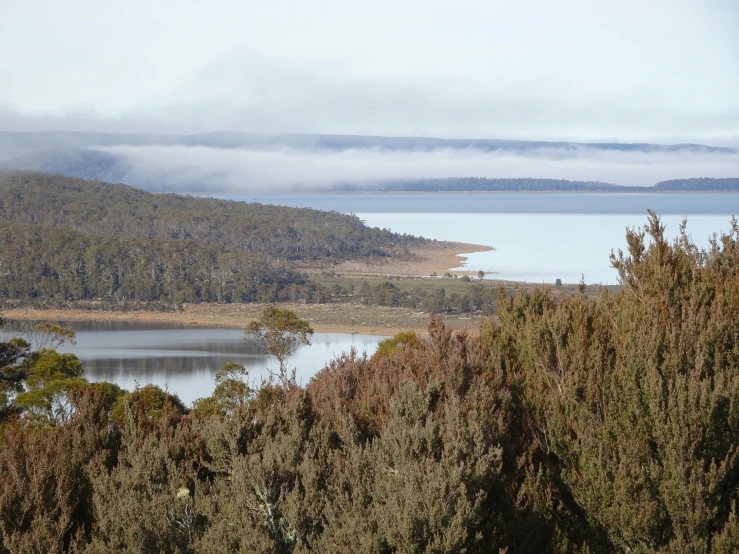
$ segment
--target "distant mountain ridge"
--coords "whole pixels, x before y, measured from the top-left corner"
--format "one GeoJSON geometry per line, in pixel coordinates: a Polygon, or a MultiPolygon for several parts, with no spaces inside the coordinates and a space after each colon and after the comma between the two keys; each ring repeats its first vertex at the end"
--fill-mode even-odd
{"type": "Polygon", "coordinates": [[[502,178],[496,179],[467,177],[463,178],[429,179],[394,181],[362,186],[345,185],[343,189],[349,191],[366,191],[370,190],[394,192],[566,192],[662,192],[739,191],[739,178],[693,178],[662,181],[652,186],[624,186],[611,183],[592,181],[575,181],[555,179],[525,178],[502,178]]]}
{"type": "MultiPolygon", "coordinates": [[[[0,168],[40,172],[108,182],[118,182],[151,191],[180,191],[228,190],[228,168],[217,167],[209,171],[197,171],[191,175],[186,171],[170,171],[165,167],[143,167],[127,154],[107,150],[120,146],[142,147],[149,146],[198,147],[218,149],[273,150],[283,148],[304,151],[340,151],[364,149],[405,152],[432,152],[439,150],[501,152],[523,155],[544,150],[565,158],[576,157],[583,151],[655,153],[706,153],[714,155],[737,155],[738,149],[692,144],[663,145],[644,143],[589,143],[480,139],[452,139],[347,135],[258,134],[225,132],[177,135],[82,133],[59,131],[35,133],[0,132],[0,168]]],[[[451,176],[447,178],[421,179],[388,179],[363,182],[345,182],[300,189],[305,192],[350,191],[458,191],[603,192],[728,191],[739,190],[738,178],[709,179],[704,177],[663,181],[651,187],[623,186],[608,182],[537,178],[487,178],[451,176]]]]}
{"type": "Polygon", "coordinates": [[[217,148],[267,148],[280,146],[307,149],[343,150],[357,148],[374,148],[390,150],[407,150],[462,149],[522,151],[546,148],[575,151],[580,148],[589,148],[608,151],[640,152],[682,152],[737,153],[737,149],[697,144],[676,144],[666,145],[646,143],[629,143],[607,142],[588,143],[561,141],[541,141],[490,139],[448,139],[429,137],[397,137],[352,135],[286,134],[266,134],[235,132],[216,132],[181,135],[165,134],[118,134],[55,131],[34,133],[16,132],[0,132],[0,163],[30,153],[63,148],[72,149],[93,149],[124,145],[137,146],[149,145],[172,146],[201,146],[217,148]]]}
{"type": "Polygon", "coordinates": [[[90,149],[55,148],[48,150],[21,155],[3,164],[7,168],[26,171],[33,171],[52,174],[58,173],[67,176],[115,183],[125,181],[132,168],[124,156],[103,151],[90,149]]]}

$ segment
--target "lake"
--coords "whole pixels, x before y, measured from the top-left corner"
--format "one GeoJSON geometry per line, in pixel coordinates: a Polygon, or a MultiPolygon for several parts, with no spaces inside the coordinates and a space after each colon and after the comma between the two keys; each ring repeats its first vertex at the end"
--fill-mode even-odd
{"type": "MultiPolygon", "coordinates": [[[[77,332],[76,345],[65,345],[58,350],[76,354],[83,363],[86,378],[91,381],[109,381],[131,391],[138,384],[154,383],[175,393],[188,405],[194,400],[211,394],[215,386],[215,373],[228,361],[235,361],[248,369],[250,383],[257,383],[280,367],[273,358],[268,357],[258,345],[244,341],[242,329],[196,327],[173,324],[126,322],[60,322],[65,326],[73,328],[77,332]]],[[[360,353],[373,354],[382,337],[364,335],[315,333],[311,345],[298,347],[288,361],[288,368],[297,367],[297,380],[304,385],[332,359],[354,348],[360,353]]],[[[6,332],[12,333],[17,330],[10,321],[6,332]]]]}
{"type": "Polygon", "coordinates": [[[625,228],[645,225],[649,208],[661,215],[669,236],[674,237],[684,216],[688,218],[688,231],[699,246],[706,246],[711,233],[730,230],[730,215],[739,213],[739,193],[671,193],[667,194],[635,193],[596,194],[592,193],[456,193],[371,194],[360,194],[218,195],[223,198],[297,207],[308,207],[356,214],[369,225],[434,239],[483,244],[494,247],[495,251],[470,254],[463,270],[487,272],[487,278],[552,284],[557,278],[566,283],[577,283],[584,277],[586,283],[616,284],[618,275],[610,266],[609,255],[612,249],[625,248],[625,228]]]}

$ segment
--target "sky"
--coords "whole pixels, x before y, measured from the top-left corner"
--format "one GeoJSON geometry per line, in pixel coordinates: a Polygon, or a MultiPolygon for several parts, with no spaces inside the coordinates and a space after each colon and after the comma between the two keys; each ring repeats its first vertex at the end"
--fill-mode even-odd
{"type": "Polygon", "coordinates": [[[197,0],[126,0],[0,0],[0,130],[64,130],[185,133],[221,130],[286,133],[320,133],[483,138],[699,142],[739,146],[739,4],[734,0],[374,0],[370,3],[342,0],[197,0]]]}

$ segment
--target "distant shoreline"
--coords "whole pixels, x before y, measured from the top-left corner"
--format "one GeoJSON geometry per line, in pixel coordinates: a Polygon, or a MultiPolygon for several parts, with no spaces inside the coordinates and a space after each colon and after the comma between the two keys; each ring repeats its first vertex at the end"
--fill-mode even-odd
{"type": "MultiPolygon", "coordinates": [[[[257,303],[243,304],[224,304],[203,303],[183,305],[182,310],[164,312],[139,310],[126,312],[120,311],[70,309],[36,309],[16,308],[5,310],[1,314],[9,321],[96,322],[171,323],[204,327],[244,328],[249,322],[257,317],[266,304],[257,303]]],[[[312,304],[280,303],[279,307],[288,309],[307,320],[315,332],[324,333],[371,335],[376,336],[392,336],[402,331],[412,330],[420,334],[426,334],[430,314],[407,308],[396,308],[349,303],[312,304]]],[[[454,329],[475,330],[483,318],[479,315],[462,314],[462,317],[445,317],[445,322],[454,329]]]]}
{"type": "Polygon", "coordinates": [[[222,195],[237,194],[254,197],[258,202],[259,197],[270,197],[287,195],[304,196],[327,195],[356,196],[379,195],[409,196],[422,195],[477,194],[494,195],[531,195],[535,194],[554,195],[641,195],[645,194],[668,195],[677,195],[698,194],[702,195],[727,194],[739,194],[739,190],[680,191],[676,190],[614,191],[549,191],[545,190],[539,191],[468,191],[384,191],[378,190],[352,191],[319,190],[307,191],[286,191],[275,193],[240,191],[159,191],[155,194],[174,194],[207,198],[222,195]]]}
{"type": "MultiPolygon", "coordinates": [[[[2,315],[9,320],[38,321],[118,321],[176,323],[191,325],[242,328],[267,304],[257,303],[197,303],[183,305],[182,309],[177,311],[134,310],[130,311],[61,308],[55,309],[14,308],[2,310],[2,315]]],[[[389,336],[405,330],[411,330],[426,334],[429,314],[415,309],[365,305],[351,302],[317,304],[283,302],[280,306],[294,311],[298,316],[308,320],[316,332],[389,336]]],[[[414,248],[410,251],[385,258],[380,257],[346,261],[337,265],[312,262],[297,265],[302,270],[312,274],[330,270],[360,281],[365,277],[427,277],[432,273],[441,274],[463,266],[466,254],[494,250],[491,246],[453,242],[436,242],[414,248]]],[[[452,328],[474,330],[483,318],[479,315],[464,314],[447,318],[452,328]]],[[[477,272],[454,271],[460,276],[477,272]]]]}

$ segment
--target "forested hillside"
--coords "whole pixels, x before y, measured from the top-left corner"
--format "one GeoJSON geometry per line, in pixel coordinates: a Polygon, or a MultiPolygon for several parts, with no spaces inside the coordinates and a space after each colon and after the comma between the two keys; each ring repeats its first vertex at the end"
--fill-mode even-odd
{"type": "Polygon", "coordinates": [[[365,226],[358,217],[334,212],[323,212],[305,208],[294,208],[165,194],[155,194],[123,185],[115,185],[39,173],[9,172],[0,174],[0,222],[38,224],[68,229],[90,235],[161,240],[191,240],[199,243],[263,253],[271,257],[291,260],[332,258],[345,259],[368,255],[383,255],[383,248],[419,243],[419,239],[365,226]]]}
{"type": "Polygon", "coordinates": [[[666,191],[739,191],[739,177],[735,178],[706,178],[678,179],[659,182],[654,187],[655,190],[666,191]]]}
{"type": "Polygon", "coordinates": [[[88,384],[75,357],[44,350],[34,353],[16,339],[0,344],[3,365],[0,458],[0,552],[102,552],[425,553],[726,553],[739,551],[739,228],[718,238],[705,253],[697,249],[686,234],[670,243],[655,215],[642,233],[628,232],[628,251],[612,257],[625,285],[621,293],[558,300],[546,289],[500,297],[497,315],[473,335],[453,334],[438,320],[431,321],[428,340],[405,332],[382,344],[372,359],[349,355],[333,361],[303,389],[292,382],[250,388],[241,367],[230,363],[218,374],[215,392],[188,411],[177,398],[151,385],[127,393],[110,384],[88,384]]]}
{"type": "Polygon", "coordinates": [[[0,223],[0,269],[0,298],[34,306],[68,306],[79,300],[100,300],[107,308],[148,307],[174,307],[186,302],[238,302],[294,300],[316,300],[317,285],[291,268],[289,263],[277,261],[264,255],[235,250],[227,251],[216,245],[202,245],[190,240],[157,240],[88,235],[69,230],[37,225],[14,225],[0,223]]]}
{"type": "Polygon", "coordinates": [[[238,301],[315,300],[320,288],[292,269],[291,261],[306,259],[349,259],[367,255],[384,256],[388,249],[424,242],[419,239],[365,226],[355,215],[170,195],[157,195],[129,187],[36,173],[13,172],[0,174],[0,234],[4,243],[0,255],[0,299],[49,305],[62,305],[79,300],[100,300],[113,307],[132,302],[157,302],[169,307],[184,302],[211,301],[225,302],[238,301]]]}

